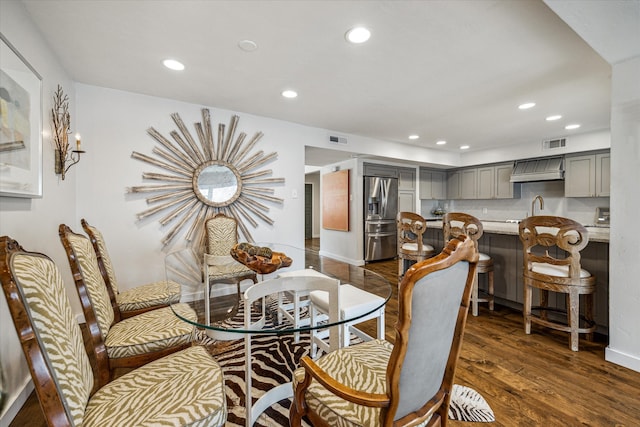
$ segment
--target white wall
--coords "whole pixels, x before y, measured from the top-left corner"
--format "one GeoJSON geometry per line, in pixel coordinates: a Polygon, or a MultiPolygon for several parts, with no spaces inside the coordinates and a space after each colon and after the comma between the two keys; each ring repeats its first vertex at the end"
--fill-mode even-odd
{"type": "MultiPolygon", "coordinates": [[[[50,116],[53,94],[59,83],[70,99],[71,129],[76,130],[76,105],[73,85],[70,79],[32,22],[20,1],[2,0],[0,4],[0,26],[2,33],[42,77],[43,115],[43,197],[38,199],[0,197],[0,235],[7,235],[17,240],[27,250],[46,253],[59,265],[69,292],[75,293],[66,257],[58,237],[58,224],[75,221],[75,189],[77,172],[73,167],[62,182],[54,172],[54,157],[50,135],[50,116]]],[[[5,412],[0,418],[0,426],[8,425],[9,421],[19,409],[32,389],[28,368],[4,297],[0,297],[0,353],[8,394],[5,412]]]]}
{"type": "MultiPolygon", "coordinates": [[[[168,139],[171,131],[177,129],[170,115],[178,112],[192,134],[197,139],[193,124],[201,121],[201,106],[93,86],[77,84],[77,96],[80,109],[79,124],[82,128],[83,144],[88,153],[78,167],[78,189],[77,206],[78,218],[83,218],[100,229],[107,243],[121,287],[127,288],[144,281],[160,279],[164,277],[163,258],[167,252],[188,246],[183,234],[178,235],[166,248],[162,247],[161,240],[174,223],[161,226],[158,219],[167,215],[166,211],[140,221],[136,220],[136,214],[149,208],[145,201],[149,194],[127,194],[126,187],[160,183],[142,180],[142,172],[168,172],[129,157],[133,151],[152,156],[153,147],[160,146],[145,131],[152,126],[168,139]]],[[[260,130],[265,134],[249,154],[262,150],[266,153],[277,152],[279,157],[256,170],[272,169],[272,177],[285,177],[285,184],[269,185],[276,190],[274,196],[284,198],[284,203],[262,202],[270,208],[266,214],[275,222],[271,226],[257,218],[258,227],[247,226],[255,241],[271,241],[304,247],[304,146],[300,142],[318,130],[285,122],[239,113],[240,117],[236,131],[236,136],[242,131],[250,137],[260,130]]],[[[209,107],[214,130],[219,123],[228,124],[233,112],[209,107]]]]}
{"type": "Polygon", "coordinates": [[[640,181],[640,77],[640,57],[636,57],[613,66],[612,114],[611,131],[612,136],[611,159],[611,206],[612,210],[610,256],[610,292],[609,344],[605,354],[607,360],[617,363],[640,372],[640,255],[637,232],[638,214],[640,210],[640,199],[638,185],[640,181]]]}

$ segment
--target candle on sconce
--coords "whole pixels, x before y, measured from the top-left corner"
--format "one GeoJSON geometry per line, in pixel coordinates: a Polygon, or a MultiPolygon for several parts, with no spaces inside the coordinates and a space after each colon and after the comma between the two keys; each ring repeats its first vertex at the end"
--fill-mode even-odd
{"type": "Polygon", "coordinates": [[[78,151],[82,151],[81,148],[81,141],[80,134],[77,134],[75,135],[76,139],[76,150],[78,151]]]}

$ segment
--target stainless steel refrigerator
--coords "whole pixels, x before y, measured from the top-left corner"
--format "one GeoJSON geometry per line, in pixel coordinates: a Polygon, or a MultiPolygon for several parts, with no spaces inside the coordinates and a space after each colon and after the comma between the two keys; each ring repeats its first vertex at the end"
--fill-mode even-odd
{"type": "Polygon", "coordinates": [[[377,177],[364,176],[364,210],[365,214],[364,235],[364,261],[372,261],[392,258],[397,255],[397,231],[395,219],[398,211],[398,185],[397,178],[377,177]]]}

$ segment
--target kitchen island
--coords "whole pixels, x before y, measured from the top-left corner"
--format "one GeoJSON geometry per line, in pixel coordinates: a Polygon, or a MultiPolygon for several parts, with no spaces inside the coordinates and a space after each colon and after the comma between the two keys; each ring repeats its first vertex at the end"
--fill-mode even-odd
{"type": "MultiPolygon", "coordinates": [[[[494,290],[496,303],[520,310],[522,309],[524,287],[523,282],[523,260],[522,245],[519,238],[519,224],[515,222],[483,220],[484,235],[479,242],[479,249],[493,258],[494,262],[494,290]]],[[[594,306],[594,317],[598,327],[598,333],[608,334],[608,300],[609,266],[609,227],[586,227],[589,233],[589,242],[586,248],[581,251],[581,266],[596,277],[596,292],[594,306]]],[[[437,253],[443,248],[443,243],[442,221],[428,221],[425,236],[425,242],[435,247],[437,253]]],[[[550,298],[550,306],[564,307],[564,295],[551,293],[550,298]]],[[[479,289],[486,289],[486,275],[479,275],[479,289]]],[[[538,293],[534,291],[534,305],[538,305],[539,298],[538,293]]]]}

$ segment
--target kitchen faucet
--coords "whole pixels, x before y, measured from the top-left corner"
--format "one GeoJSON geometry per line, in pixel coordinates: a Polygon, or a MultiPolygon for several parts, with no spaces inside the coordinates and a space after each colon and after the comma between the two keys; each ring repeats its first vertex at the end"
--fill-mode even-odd
{"type": "Polygon", "coordinates": [[[533,199],[531,207],[531,216],[534,216],[535,214],[534,209],[535,211],[535,204],[537,200],[539,200],[540,206],[540,210],[544,210],[544,200],[542,196],[540,195],[535,195],[537,196],[533,199]]]}

